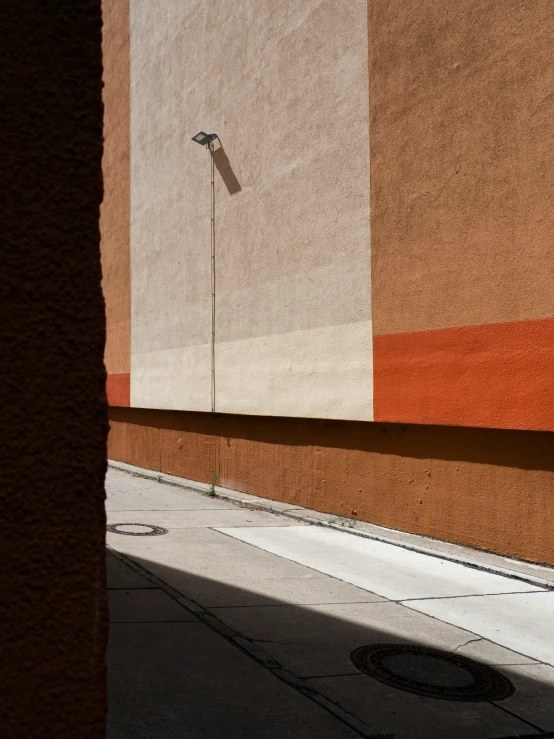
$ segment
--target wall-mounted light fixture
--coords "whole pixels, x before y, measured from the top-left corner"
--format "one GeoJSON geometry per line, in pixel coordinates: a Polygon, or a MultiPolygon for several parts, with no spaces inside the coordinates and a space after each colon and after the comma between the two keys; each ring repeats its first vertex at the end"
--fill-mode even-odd
{"type": "Polygon", "coordinates": [[[215,297],[215,194],[214,171],[214,141],[219,137],[214,133],[208,134],[200,130],[196,135],[192,137],[192,140],[210,150],[211,181],[210,186],[211,201],[210,208],[210,230],[211,252],[211,362],[211,407],[212,413],[215,413],[215,312],[216,308],[215,297]]]}
{"type": "Polygon", "coordinates": [[[201,131],[191,138],[192,140],[201,145],[207,147],[217,138],[217,134],[211,133],[213,134],[207,134],[201,131]]]}

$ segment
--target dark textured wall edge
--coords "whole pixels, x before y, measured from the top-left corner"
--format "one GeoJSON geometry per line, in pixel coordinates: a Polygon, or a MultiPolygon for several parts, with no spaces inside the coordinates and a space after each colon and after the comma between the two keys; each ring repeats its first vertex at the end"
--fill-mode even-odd
{"type": "Polygon", "coordinates": [[[102,195],[101,0],[20,1],[0,7],[0,106],[1,258],[0,343],[2,350],[0,377],[2,483],[0,493],[3,520],[0,649],[2,656],[0,707],[3,735],[11,739],[61,737],[96,739],[105,736],[105,651],[107,635],[104,487],[107,427],[103,357],[105,338],[104,304],[100,286],[99,208],[102,195]]]}

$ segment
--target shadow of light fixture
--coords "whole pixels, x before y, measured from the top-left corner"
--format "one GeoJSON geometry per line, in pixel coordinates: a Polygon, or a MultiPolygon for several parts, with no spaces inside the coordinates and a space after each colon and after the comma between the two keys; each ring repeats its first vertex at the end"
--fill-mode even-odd
{"type": "Polygon", "coordinates": [[[217,149],[214,147],[213,155],[214,163],[226,187],[229,194],[233,195],[241,191],[241,186],[231,166],[230,162],[224,149],[221,141],[219,138],[219,145],[217,149]]]}

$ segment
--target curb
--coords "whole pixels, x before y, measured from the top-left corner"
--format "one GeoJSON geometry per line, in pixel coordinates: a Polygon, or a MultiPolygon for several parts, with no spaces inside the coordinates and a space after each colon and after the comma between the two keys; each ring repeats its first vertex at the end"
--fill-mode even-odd
{"type": "Polygon", "coordinates": [[[228,501],[241,507],[285,516],[308,524],[322,526],[363,538],[374,540],[440,559],[450,561],[474,569],[498,575],[550,590],[554,590],[554,569],[551,580],[493,564],[474,560],[407,541],[403,541],[378,533],[356,529],[327,521],[328,515],[298,506],[292,506],[288,504],[235,491],[231,489],[207,484],[157,472],[125,463],[109,460],[108,467],[134,476],[141,477],[195,492],[218,499],[228,501]]]}

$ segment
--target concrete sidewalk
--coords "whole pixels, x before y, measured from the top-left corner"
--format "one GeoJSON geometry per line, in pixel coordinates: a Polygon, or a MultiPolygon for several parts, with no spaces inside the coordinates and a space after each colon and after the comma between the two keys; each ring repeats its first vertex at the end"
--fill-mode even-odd
{"type": "MultiPolygon", "coordinates": [[[[554,591],[528,578],[505,577],[381,541],[367,539],[263,511],[243,509],[233,503],[110,468],[107,478],[108,523],[159,526],[168,531],[155,536],[107,534],[111,624],[109,659],[110,706],[108,739],[283,737],[330,738],[393,736],[397,739],[488,739],[523,736],[547,736],[554,728],[554,591]],[[350,656],[359,646],[401,644],[439,649],[492,667],[511,681],[515,692],[502,700],[464,702],[417,695],[363,673],[350,656]]],[[[464,687],[467,677],[454,665],[419,660],[412,655],[395,666],[412,687],[417,680],[447,689],[464,687]]],[[[541,581],[554,583],[554,572],[540,567],[541,581]]],[[[140,534],[148,529],[123,525],[122,532],[140,534]]]]}

